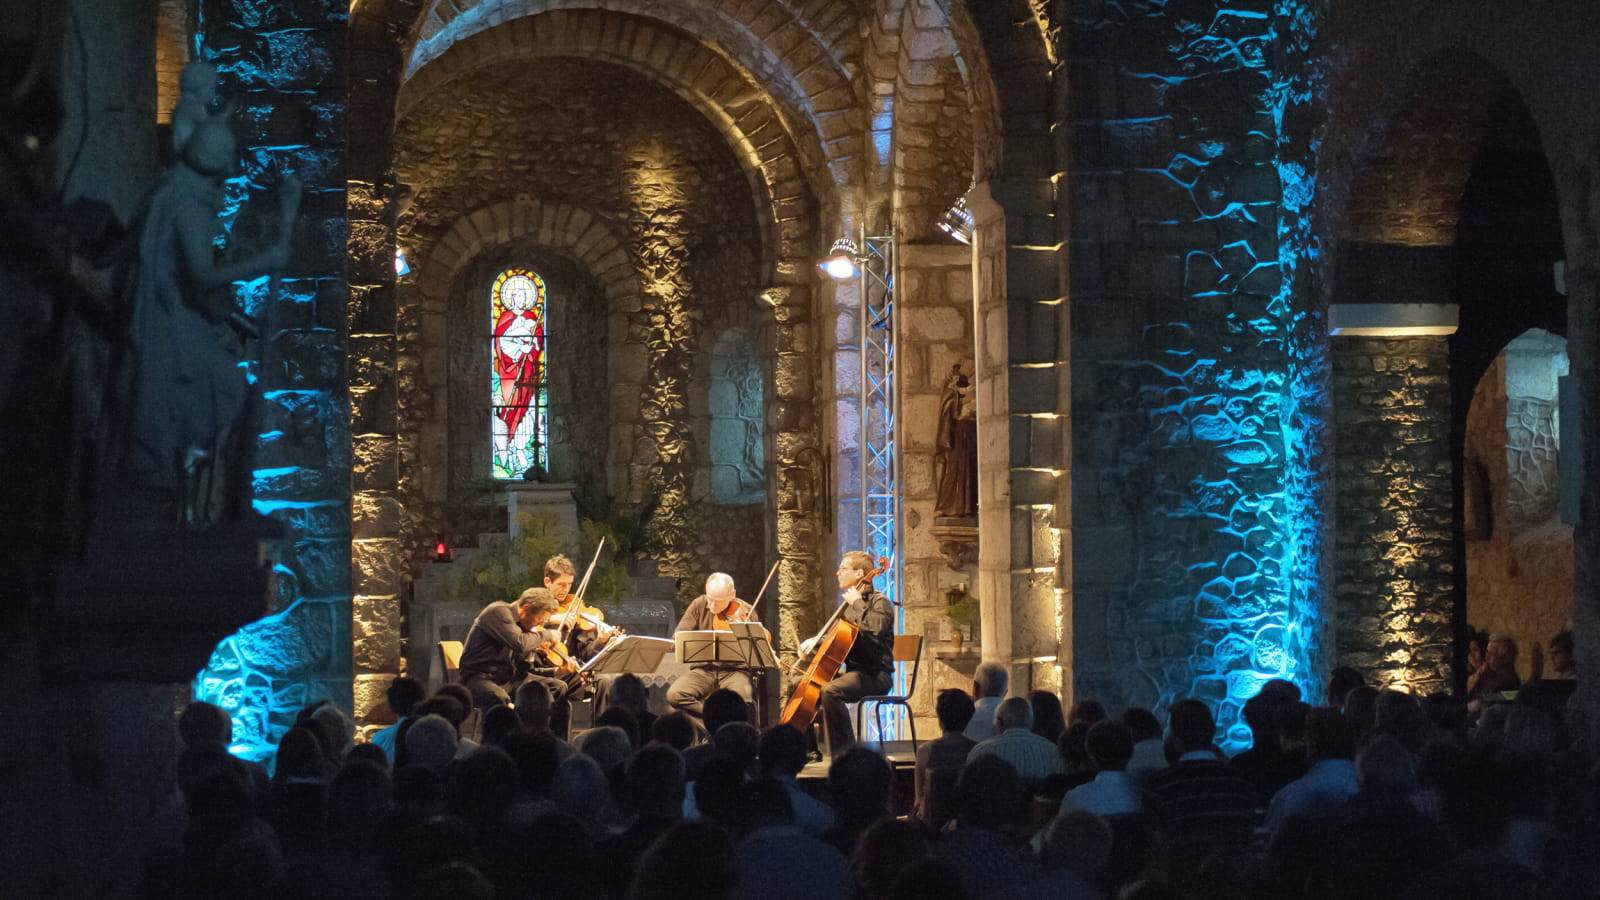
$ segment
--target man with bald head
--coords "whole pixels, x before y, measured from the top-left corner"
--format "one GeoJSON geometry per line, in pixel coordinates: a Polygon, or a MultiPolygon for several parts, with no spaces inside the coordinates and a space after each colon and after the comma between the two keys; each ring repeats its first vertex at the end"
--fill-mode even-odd
{"type": "MultiPolygon", "coordinates": [[[[703,729],[703,700],[716,690],[726,688],[736,692],[749,706],[754,698],[754,684],[750,672],[745,668],[724,664],[704,663],[695,666],[675,681],[666,696],[670,706],[690,716],[703,729]]],[[[729,623],[743,620],[750,607],[737,597],[733,578],[725,573],[717,572],[707,577],[705,593],[690,603],[677,626],[676,632],[693,631],[729,630],[729,623]]]]}

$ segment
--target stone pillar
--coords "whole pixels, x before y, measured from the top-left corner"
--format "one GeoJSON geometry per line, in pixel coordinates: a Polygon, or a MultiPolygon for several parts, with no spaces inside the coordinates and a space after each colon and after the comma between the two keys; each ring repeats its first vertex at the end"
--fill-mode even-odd
{"type": "MultiPolygon", "coordinates": [[[[972,251],[966,246],[902,243],[898,247],[897,299],[900,304],[900,329],[896,339],[897,385],[901,413],[899,450],[903,479],[901,487],[901,568],[903,633],[924,635],[922,675],[914,706],[915,714],[928,720],[918,725],[921,733],[937,731],[932,701],[939,688],[969,688],[971,677],[934,663],[937,651],[948,648],[947,591],[960,584],[967,592],[976,592],[976,555],[965,549],[951,546],[952,529],[936,512],[938,437],[942,415],[941,402],[952,368],[974,356],[972,251]]],[[[968,532],[967,549],[975,543],[975,518],[961,531],[968,532]]]]}
{"type": "Polygon", "coordinates": [[[1337,608],[1336,642],[1339,663],[1359,669],[1370,684],[1400,687],[1420,695],[1450,689],[1455,590],[1452,510],[1455,504],[1450,461],[1451,423],[1448,341],[1445,337],[1378,338],[1342,337],[1333,339],[1335,440],[1340,450],[1335,465],[1334,583],[1337,608]]]}
{"type": "Polygon", "coordinates": [[[197,694],[234,712],[235,742],[247,745],[251,756],[266,756],[302,704],[326,697],[351,710],[351,457],[350,410],[345,378],[347,336],[345,133],[346,12],[344,6],[258,5],[209,0],[201,6],[202,32],[239,107],[239,143],[246,170],[235,186],[250,201],[251,185],[274,184],[279,173],[296,172],[306,185],[288,271],[265,287],[278,293],[247,299],[260,305],[269,329],[259,386],[264,396],[256,475],[256,508],[284,525],[289,534],[273,555],[279,592],[272,614],[223,641],[197,679],[197,694]]]}

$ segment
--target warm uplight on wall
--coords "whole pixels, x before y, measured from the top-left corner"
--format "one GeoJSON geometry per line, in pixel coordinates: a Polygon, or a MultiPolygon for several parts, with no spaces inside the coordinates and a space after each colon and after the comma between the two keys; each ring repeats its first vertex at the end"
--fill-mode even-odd
{"type": "Polygon", "coordinates": [[[1454,333],[1459,327],[1459,307],[1453,304],[1396,303],[1354,303],[1330,305],[1328,334],[1335,336],[1406,337],[1429,336],[1446,336],[1454,333]]]}
{"type": "Polygon", "coordinates": [[[855,242],[847,238],[840,238],[834,242],[827,257],[818,262],[818,267],[835,281],[846,281],[859,275],[860,271],[857,261],[858,247],[855,242]]]}

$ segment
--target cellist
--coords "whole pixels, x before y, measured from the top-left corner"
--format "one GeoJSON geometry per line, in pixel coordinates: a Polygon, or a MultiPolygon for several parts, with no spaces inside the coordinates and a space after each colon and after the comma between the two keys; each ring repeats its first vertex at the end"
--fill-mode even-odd
{"type": "MultiPolygon", "coordinates": [[[[845,658],[844,671],[821,688],[817,709],[825,724],[829,756],[837,758],[852,746],[855,740],[847,704],[866,696],[888,694],[893,679],[894,609],[887,597],[874,589],[871,580],[874,570],[872,557],[862,550],[845,553],[836,574],[844,606],[842,616],[860,626],[860,631],[845,658]]],[[[800,657],[807,657],[825,635],[819,634],[800,644],[800,657]]]]}
{"type": "MultiPolygon", "coordinates": [[[[703,727],[703,700],[715,691],[724,688],[731,689],[742,697],[748,710],[754,699],[754,684],[750,671],[744,668],[717,664],[701,664],[695,666],[674,681],[665,698],[670,706],[688,715],[703,727]]],[[[716,572],[707,577],[705,593],[690,603],[677,626],[676,631],[730,630],[729,623],[745,621],[750,612],[751,606],[737,597],[733,578],[726,573],[716,572]]]]}

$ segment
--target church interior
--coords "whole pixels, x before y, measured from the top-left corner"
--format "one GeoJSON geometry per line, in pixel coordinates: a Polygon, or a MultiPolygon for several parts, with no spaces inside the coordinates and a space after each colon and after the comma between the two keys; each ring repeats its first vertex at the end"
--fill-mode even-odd
{"type": "MultiPolygon", "coordinates": [[[[1482,628],[1533,647],[1570,628],[1580,669],[1600,656],[1599,446],[1600,122],[1595,10],[1578,2],[1241,0],[17,0],[0,6],[5,136],[3,539],[14,555],[4,655],[5,862],[29,897],[98,883],[62,846],[112,846],[172,785],[172,713],[193,698],[229,711],[237,753],[264,760],[307,702],[331,700],[365,733],[392,722],[384,690],[400,674],[439,678],[435,646],[506,589],[483,574],[521,538],[586,564],[605,534],[606,614],[638,633],[669,627],[713,572],[727,572],[758,609],[780,657],[791,658],[837,603],[832,567],[846,550],[884,558],[899,632],[923,637],[910,715],[935,735],[934,695],[970,685],[979,661],[1007,665],[1013,687],[1162,711],[1191,697],[1211,708],[1224,749],[1250,743],[1240,710],[1268,679],[1288,679],[1316,697],[1336,665],[1419,695],[1463,689],[1468,635],[1482,628]],[[205,294],[230,356],[219,376],[209,335],[145,317],[162,255],[189,254],[200,210],[215,230],[213,284],[167,284],[167,293],[205,294]],[[186,385],[163,401],[116,402],[118,380],[179,362],[220,382],[244,372],[247,397],[186,385]],[[215,452],[139,469],[124,443],[214,416],[215,452]],[[178,239],[141,241],[167,211],[178,239]],[[228,165],[202,166],[207,134],[228,165]]],[[[1600,728],[1600,689],[1580,679],[1576,702],[1600,728]]]]}

